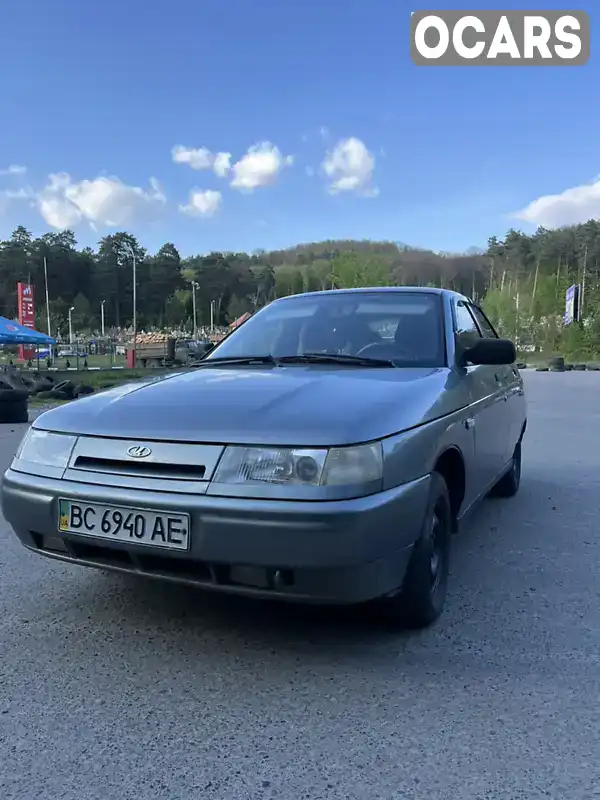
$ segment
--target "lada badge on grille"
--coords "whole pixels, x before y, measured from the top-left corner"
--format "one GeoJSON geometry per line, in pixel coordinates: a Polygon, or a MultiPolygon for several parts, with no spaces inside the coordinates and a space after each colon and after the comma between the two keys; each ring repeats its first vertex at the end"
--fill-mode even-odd
{"type": "Polygon", "coordinates": [[[127,453],[130,457],[135,458],[145,458],[151,455],[152,451],[149,447],[143,446],[133,446],[127,449],[127,453]]]}

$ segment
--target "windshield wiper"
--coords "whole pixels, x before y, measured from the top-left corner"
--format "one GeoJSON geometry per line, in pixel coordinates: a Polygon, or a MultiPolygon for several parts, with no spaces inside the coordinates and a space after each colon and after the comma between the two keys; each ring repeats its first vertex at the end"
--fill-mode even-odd
{"type": "Polygon", "coordinates": [[[292,356],[283,356],[278,358],[278,362],[282,364],[300,363],[344,364],[349,365],[369,367],[394,367],[395,365],[393,361],[385,359],[379,359],[348,354],[324,353],[301,353],[303,354],[292,356]]]}
{"type": "Polygon", "coordinates": [[[269,354],[262,355],[213,358],[205,358],[190,365],[195,368],[201,368],[209,366],[236,366],[269,365],[278,366],[286,364],[341,364],[350,366],[369,367],[395,367],[394,361],[346,354],[326,353],[310,353],[282,356],[276,358],[269,354]]]}
{"type": "Polygon", "coordinates": [[[269,354],[264,355],[228,357],[205,358],[191,365],[197,368],[208,366],[237,365],[250,365],[254,364],[261,365],[277,365],[280,361],[269,354]]]}

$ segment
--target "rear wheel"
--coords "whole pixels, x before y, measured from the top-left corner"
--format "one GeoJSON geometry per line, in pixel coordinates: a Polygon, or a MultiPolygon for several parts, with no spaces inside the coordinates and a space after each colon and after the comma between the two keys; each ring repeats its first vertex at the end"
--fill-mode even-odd
{"type": "Polygon", "coordinates": [[[452,531],[452,514],[447,486],[442,476],[435,472],[431,476],[431,483],[429,499],[421,533],[413,548],[402,586],[398,591],[393,594],[380,599],[378,603],[384,617],[407,628],[418,629],[431,625],[442,613],[446,598],[450,559],[450,546],[452,531]]]}
{"type": "Polygon", "coordinates": [[[510,469],[498,482],[493,488],[491,494],[496,497],[507,498],[512,497],[517,494],[520,487],[522,454],[521,442],[519,441],[515,448],[513,455],[510,469]]]}

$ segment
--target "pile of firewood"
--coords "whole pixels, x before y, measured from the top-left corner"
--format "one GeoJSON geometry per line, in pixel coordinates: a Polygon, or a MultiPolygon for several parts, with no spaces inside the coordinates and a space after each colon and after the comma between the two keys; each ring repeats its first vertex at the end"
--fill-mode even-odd
{"type": "MultiPolygon", "coordinates": [[[[153,344],[158,344],[166,342],[170,337],[163,333],[158,332],[154,333],[141,333],[137,334],[136,341],[138,345],[153,344]]],[[[133,344],[133,340],[130,343],[131,347],[133,344]]]]}

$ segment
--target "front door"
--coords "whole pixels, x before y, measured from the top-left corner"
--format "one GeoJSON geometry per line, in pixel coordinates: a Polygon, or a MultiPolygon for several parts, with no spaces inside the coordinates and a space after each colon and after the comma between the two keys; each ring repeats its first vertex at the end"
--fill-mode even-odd
{"type": "MultiPolygon", "coordinates": [[[[523,385],[523,380],[518,371],[515,364],[510,365],[500,365],[496,367],[495,374],[497,381],[502,384],[505,394],[506,409],[505,424],[506,434],[504,456],[504,465],[508,464],[512,458],[515,447],[521,435],[525,414],[525,405],[523,385]]],[[[470,309],[484,338],[498,338],[496,331],[482,310],[478,306],[471,304],[470,309]]]]}
{"type": "MultiPolygon", "coordinates": [[[[488,490],[497,479],[506,462],[507,440],[509,432],[506,402],[507,390],[503,367],[484,365],[471,365],[464,368],[464,376],[467,381],[472,404],[471,415],[474,426],[475,466],[473,493],[478,496],[488,490]]],[[[466,349],[482,336],[468,304],[463,301],[457,301],[454,306],[456,335],[460,344],[466,349]]]]}

